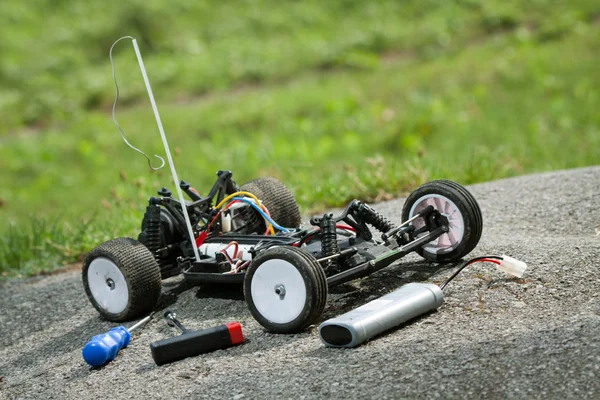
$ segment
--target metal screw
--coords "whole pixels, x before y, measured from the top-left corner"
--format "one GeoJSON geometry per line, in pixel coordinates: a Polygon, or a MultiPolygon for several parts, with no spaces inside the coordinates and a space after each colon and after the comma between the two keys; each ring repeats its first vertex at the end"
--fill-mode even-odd
{"type": "Polygon", "coordinates": [[[284,296],[285,298],[286,291],[284,286],[282,285],[277,285],[275,288],[275,293],[283,300],[284,296]]]}

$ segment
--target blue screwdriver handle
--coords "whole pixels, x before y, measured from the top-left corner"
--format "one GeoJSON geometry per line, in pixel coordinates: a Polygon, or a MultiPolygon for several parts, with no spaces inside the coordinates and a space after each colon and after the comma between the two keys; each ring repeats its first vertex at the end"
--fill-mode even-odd
{"type": "Polygon", "coordinates": [[[125,347],[129,344],[131,336],[131,332],[141,327],[152,318],[152,314],[144,318],[128,329],[122,326],[110,329],[108,332],[98,335],[92,337],[82,350],[82,354],[85,361],[92,366],[100,366],[114,359],[121,348],[125,347]]]}
{"type": "Polygon", "coordinates": [[[82,354],[85,361],[92,366],[100,366],[114,359],[120,349],[126,347],[129,343],[131,335],[125,327],[120,326],[110,329],[108,332],[94,336],[90,340],[82,349],[82,354]]]}

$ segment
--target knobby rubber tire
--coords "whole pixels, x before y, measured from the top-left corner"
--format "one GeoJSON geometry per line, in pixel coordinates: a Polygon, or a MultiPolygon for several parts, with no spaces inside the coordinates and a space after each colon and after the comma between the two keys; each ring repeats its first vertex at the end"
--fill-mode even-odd
{"type": "Polygon", "coordinates": [[[277,179],[269,177],[261,177],[248,182],[241,186],[241,190],[249,192],[253,194],[260,200],[261,200],[270,213],[272,219],[281,226],[287,228],[299,228],[301,221],[301,215],[296,201],[293,195],[287,187],[277,179]]]}
{"type": "Polygon", "coordinates": [[[317,260],[310,254],[300,249],[289,246],[282,246],[265,250],[254,259],[245,276],[244,283],[244,293],[247,305],[252,315],[264,328],[273,333],[287,334],[300,332],[316,322],[323,312],[327,299],[327,282],[325,273],[317,260]],[[253,301],[251,289],[252,280],[256,272],[265,261],[278,259],[286,261],[293,265],[302,277],[306,288],[306,299],[302,312],[293,320],[287,323],[276,323],[269,320],[258,311],[253,301]]]}
{"type": "Polygon", "coordinates": [[[131,238],[116,238],[103,243],[96,247],[85,257],[82,270],[82,278],[85,291],[90,301],[104,319],[116,322],[127,321],[151,312],[159,299],[161,291],[161,272],[158,263],[147,247],[136,240],[131,238]],[[93,260],[100,257],[107,258],[113,262],[121,272],[125,278],[128,290],[128,302],[124,310],[117,314],[109,312],[101,306],[91,293],[88,281],[88,269],[93,260]]]}

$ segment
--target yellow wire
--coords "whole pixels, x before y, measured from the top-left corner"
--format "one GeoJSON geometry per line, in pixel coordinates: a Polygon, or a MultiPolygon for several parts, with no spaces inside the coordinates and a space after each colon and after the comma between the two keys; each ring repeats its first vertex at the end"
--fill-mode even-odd
{"type": "MultiPolygon", "coordinates": [[[[258,207],[262,209],[262,205],[259,200],[256,196],[249,192],[243,191],[238,191],[225,197],[221,202],[219,202],[215,208],[218,209],[222,207],[225,202],[236,196],[241,195],[252,198],[254,200],[258,207]]],[[[265,221],[272,235],[274,235],[274,229],[272,225],[267,221],[265,221]]]]}
{"type": "Polygon", "coordinates": [[[215,208],[221,208],[225,202],[236,196],[241,195],[252,198],[256,202],[257,206],[261,207],[261,204],[259,200],[256,196],[251,193],[243,191],[238,191],[225,197],[222,201],[217,204],[215,208]]]}

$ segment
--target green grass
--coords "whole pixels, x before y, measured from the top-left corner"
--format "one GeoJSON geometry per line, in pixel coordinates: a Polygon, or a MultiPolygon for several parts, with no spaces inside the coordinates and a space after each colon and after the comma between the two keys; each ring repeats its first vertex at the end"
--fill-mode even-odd
{"type": "MultiPolygon", "coordinates": [[[[14,1],[0,3],[0,52],[0,102],[0,217],[7,225],[0,232],[0,272],[7,275],[36,273],[75,260],[104,239],[137,233],[147,198],[163,185],[172,186],[169,170],[150,172],[142,156],[125,147],[109,116],[114,93],[107,52],[114,39],[129,33],[138,38],[180,176],[193,184],[201,193],[209,189],[218,169],[231,169],[238,184],[263,174],[278,177],[293,190],[304,212],[339,205],[354,197],[374,201],[401,195],[427,180],[445,177],[465,184],[531,172],[598,164],[600,141],[600,75],[597,71],[597,50],[600,46],[600,6],[591,1],[478,1],[299,2],[284,6],[271,1],[226,3],[202,1],[188,9],[175,2],[114,3],[58,3],[45,24],[38,24],[50,2],[38,0],[38,8],[19,8],[14,1]],[[97,15],[92,22],[79,17],[85,13],[97,15]]],[[[150,154],[164,154],[131,47],[122,42],[117,51],[117,72],[123,96],[116,113],[129,141],[150,154]]]]}
{"type": "MultiPolygon", "coordinates": [[[[118,235],[128,234],[133,235],[135,231],[127,232],[125,224],[116,226],[105,219],[101,220],[91,217],[68,223],[64,223],[60,216],[52,220],[43,217],[33,219],[23,227],[16,224],[9,225],[0,242],[0,252],[2,264],[13,268],[3,268],[2,276],[10,276],[14,274],[27,275],[50,272],[54,269],[62,267],[66,264],[81,261],[83,254],[91,248],[118,235]]],[[[135,222],[128,218],[129,226],[135,222]]]]}

